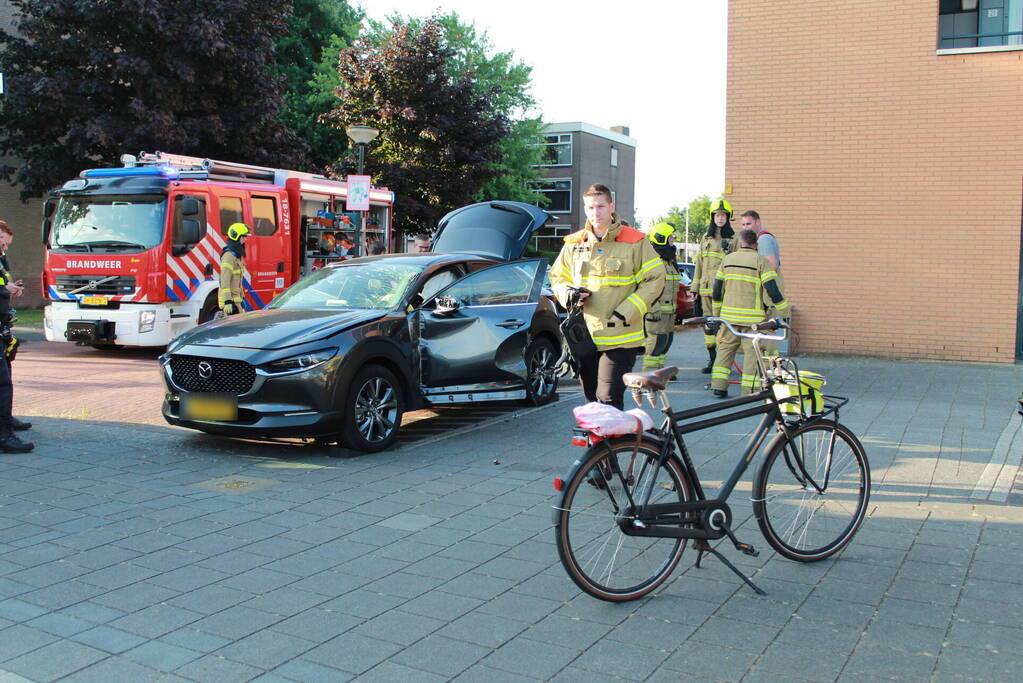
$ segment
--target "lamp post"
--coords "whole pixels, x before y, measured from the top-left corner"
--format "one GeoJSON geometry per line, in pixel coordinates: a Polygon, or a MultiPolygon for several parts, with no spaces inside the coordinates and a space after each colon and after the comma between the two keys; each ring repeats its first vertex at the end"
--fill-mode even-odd
{"type": "MultiPolygon", "coordinates": [[[[357,145],[357,174],[361,176],[364,172],[365,149],[367,145],[379,135],[380,131],[370,126],[354,124],[346,127],[347,136],[357,145]]],[[[362,242],[362,233],[366,226],[366,211],[362,210],[360,214],[360,220],[355,231],[355,241],[360,256],[364,255],[364,246],[362,242]]]]}

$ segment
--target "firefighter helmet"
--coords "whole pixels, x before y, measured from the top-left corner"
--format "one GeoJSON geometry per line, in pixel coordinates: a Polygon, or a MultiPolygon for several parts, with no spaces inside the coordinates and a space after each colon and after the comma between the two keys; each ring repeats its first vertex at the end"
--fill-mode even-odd
{"type": "Polygon", "coordinates": [[[670,236],[674,234],[675,230],[674,226],[666,222],[661,222],[654,226],[648,233],[648,239],[653,243],[657,245],[666,245],[670,236]]]}
{"type": "Polygon", "coordinates": [[[711,204],[710,212],[711,216],[715,213],[722,212],[727,213],[729,221],[733,219],[733,212],[730,203],[723,199],[719,199],[711,204]]]}
{"type": "Polygon", "coordinates": [[[229,240],[236,241],[242,237],[250,234],[250,230],[247,225],[241,222],[235,222],[228,229],[227,235],[229,240]]]}

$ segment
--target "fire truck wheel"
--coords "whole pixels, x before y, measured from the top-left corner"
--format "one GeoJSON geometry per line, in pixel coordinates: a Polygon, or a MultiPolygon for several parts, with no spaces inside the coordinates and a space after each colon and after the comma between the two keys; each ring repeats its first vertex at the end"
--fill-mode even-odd
{"type": "Polygon", "coordinates": [[[383,366],[370,364],[357,373],[349,386],[342,410],[341,443],[346,447],[365,452],[376,452],[386,449],[395,442],[401,423],[404,407],[404,397],[398,381],[394,374],[383,366]]]}
{"type": "Polygon", "coordinates": [[[212,320],[219,309],[217,293],[215,292],[208,296],[200,311],[198,321],[201,324],[212,320]]]}

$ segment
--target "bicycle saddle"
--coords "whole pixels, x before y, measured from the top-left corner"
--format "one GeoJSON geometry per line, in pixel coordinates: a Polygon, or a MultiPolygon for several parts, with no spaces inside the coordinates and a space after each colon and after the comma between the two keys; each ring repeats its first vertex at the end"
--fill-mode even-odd
{"type": "Polygon", "coordinates": [[[630,388],[657,391],[664,390],[668,381],[675,377],[679,369],[677,366],[669,366],[658,370],[647,372],[637,372],[627,373],[623,375],[623,380],[625,385],[630,388]]]}

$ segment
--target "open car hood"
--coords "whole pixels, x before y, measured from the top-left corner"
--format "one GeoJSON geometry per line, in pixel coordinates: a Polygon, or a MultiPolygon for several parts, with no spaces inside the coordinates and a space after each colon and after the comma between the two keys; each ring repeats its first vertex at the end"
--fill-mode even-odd
{"type": "Polygon", "coordinates": [[[509,261],[519,259],[524,252],[531,235],[548,221],[549,214],[538,207],[520,202],[504,201],[489,201],[466,206],[450,212],[441,219],[435,235],[432,251],[439,253],[467,253],[500,260],[509,261]]]}

